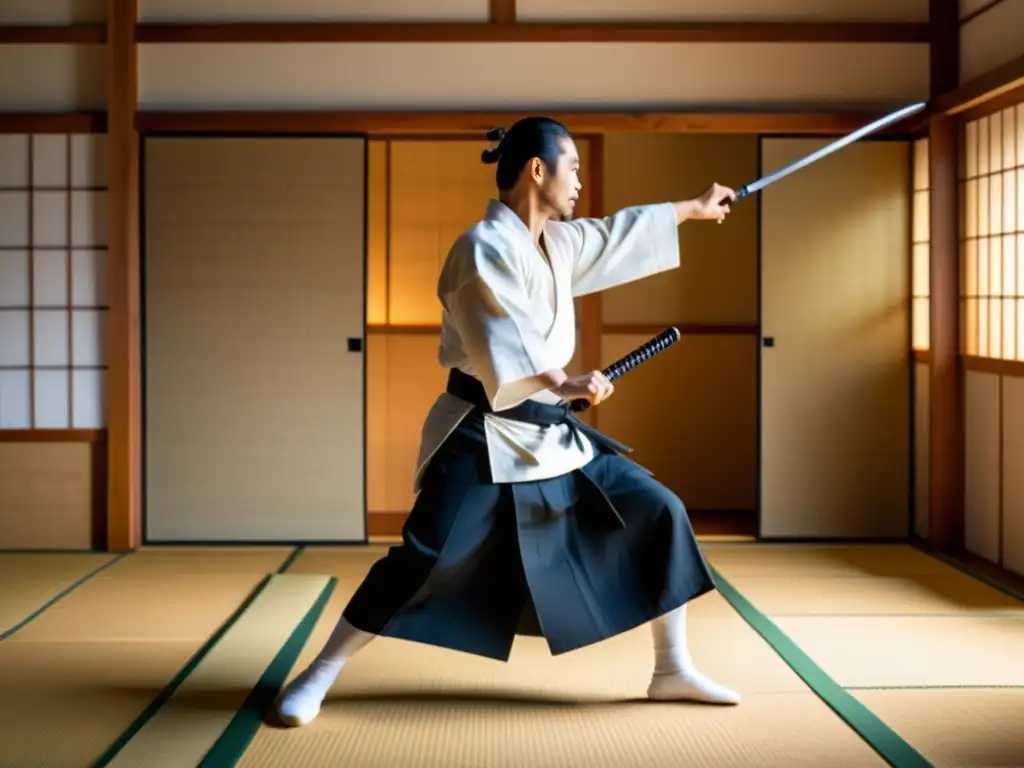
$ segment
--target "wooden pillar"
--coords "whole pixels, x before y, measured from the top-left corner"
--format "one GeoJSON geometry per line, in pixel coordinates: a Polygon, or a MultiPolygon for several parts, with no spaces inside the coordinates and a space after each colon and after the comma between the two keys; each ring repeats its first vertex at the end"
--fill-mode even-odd
{"type": "Polygon", "coordinates": [[[490,23],[508,25],[516,23],[516,0],[490,0],[490,23]]]}
{"type": "MultiPolygon", "coordinates": [[[[582,297],[580,303],[580,361],[583,372],[602,370],[609,361],[602,361],[603,314],[601,293],[593,293],[582,297]]],[[[603,134],[595,134],[589,137],[589,160],[590,166],[587,182],[589,186],[589,210],[582,215],[597,218],[606,216],[604,197],[604,165],[605,143],[603,134]]],[[[587,411],[583,418],[597,428],[600,408],[594,408],[587,411]]]]}
{"type": "Polygon", "coordinates": [[[139,237],[139,184],[138,141],[134,125],[137,102],[137,61],[136,26],[138,15],[138,0],[107,0],[108,140],[108,220],[109,224],[108,261],[109,314],[108,323],[107,446],[108,550],[119,551],[136,548],[141,545],[141,447],[140,434],[141,408],[139,237]]]}
{"type": "MultiPolygon", "coordinates": [[[[929,127],[930,220],[930,356],[929,369],[930,391],[930,509],[929,542],[936,550],[949,552],[962,549],[964,534],[964,443],[962,381],[960,347],[959,224],[960,220],[958,184],[959,128],[955,118],[933,114],[929,127]]],[[[931,100],[956,88],[959,75],[959,24],[957,0],[930,0],[931,50],[931,100]]]]}

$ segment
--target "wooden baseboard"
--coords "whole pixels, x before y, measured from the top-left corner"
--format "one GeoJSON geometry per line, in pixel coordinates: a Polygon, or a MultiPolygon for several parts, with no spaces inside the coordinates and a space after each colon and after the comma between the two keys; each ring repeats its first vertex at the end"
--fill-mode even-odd
{"type": "Polygon", "coordinates": [[[920,550],[1005,593],[1024,602],[1024,576],[1014,572],[965,550],[958,550],[950,552],[942,552],[934,548],[926,540],[916,539],[911,542],[920,550]]]}
{"type": "MultiPolygon", "coordinates": [[[[757,533],[757,515],[755,510],[689,510],[691,523],[698,536],[744,536],[755,537],[757,533]]],[[[403,526],[408,516],[408,512],[382,511],[371,511],[368,515],[368,535],[372,538],[391,538],[401,536],[403,526]]]]}

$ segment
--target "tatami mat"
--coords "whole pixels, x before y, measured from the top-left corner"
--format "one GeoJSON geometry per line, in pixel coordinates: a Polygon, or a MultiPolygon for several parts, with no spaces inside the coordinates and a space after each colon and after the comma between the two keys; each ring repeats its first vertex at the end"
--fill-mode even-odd
{"type": "Polygon", "coordinates": [[[709,562],[727,578],[734,582],[744,577],[813,577],[817,578],[863,576],[916,578],[922,576],[943,576],[955,572],[950,567],[911,546],[904,544],[853,545],[847,544],[736,544],[710,543],[704,549],[709,562]]]}
{"type": "Polygon", "coordinates": [[[276,570],[290,550],[222,550],[209,548],[201,551],[176,550],[144,551],[129,555],[95,576],[0,645],[0,674],[4,695],[0,700],[0,721],[7,736],[0,741],[0,766],[15,768],[89,765],[103,753],[164,688],[210,636],[230,617],[265,575],[276,570]]]}
{"type": "Polygon", "coordinates": [[[973,614],[985,613],[1012,616],[1024,616],[1024,603],[961,573],[952,572],[944,575],[927,575],[907,577],[788,577],[744,576],[731,579],[734,586],[769,616],[897,615],[973,614]]]}
{"type": "MultiPolygon", "coordinates": [[[[387,638],[377,639],[350,661],[312,726],[284,730],[258,718],[297,653],[289,677],[299,672],[322,646],[359,581],[387,546],[303,549],[284,576],[275,576],[182,681],[175,677],[250,596],[254,588],[287,560],[291,548],[207,548],[146,550],[123,558],[90,578],[0,644],[0,675],[6,695],[0,702],[0,768],[89,765],[114,743],[127,743],[112,765],[145,768],[195,765],[216,742],[218,759],[242,752],[240,766],[468,767],[603,766],[883,766],[886,762],[800,678],[721,593],[704,596],[690,605],[689,646],[704,672],[741,692],[745,699],[738,708],[646,702],[643,698],[653,661],[649,626],[572,653],[553,658],[540,638],[518,638],[509,664],[387,638]],[[316,624],[330,575],[339,580],[316,624]]],[[[1022,689],[985,687],[1024,685],[1024,615],[1018,603],[908,546],[708,544],[705,552],[724,580],[761,611],[823,670],[937,766],[1024,766],[1018,751],[1022,689]]],[[[69,577],[53,568],[39,581],[69,577]]]]}
{"type": "MultiPolygon", "coordinates": [[[[650,628],[644,627],[570,654],[552,658],[542,638],[518,638],[508,664],[385,638],[374,641],[349,662],[325,703],[321,716],[310,727],[291,731],[264,724],[242,758],[241,766],[333,765],[342,754],[347,764],[363,766],[509,766],[738,765],[757,766],[884,765],[883,761],[826,706],[718,594],[695,600],[689,625],[690,650],[706,673],[737,689],[746,697],[739,709],[651,703],[643,701],[653,662],[650,628]]],[[[296,675],[322,645],[356,584],[380,551],[358,559],[344,552],[313,550],[297,558],[292,571],[318,570],[339,577],[339,587],[291,673],[296,675]]]]}
{"type": "Polygon", "coordinates": [[[19,628],[50,602],[88,576],[114,559],[114,555],[94,553],[0,553],[0,639],[19,628]]]}
{"type": "Polygon", "coordinates": [[[157,549],[140,551],[124,558],[91,579],[14,636],[11,641],[152,640],[205,640],[237,605],[243,601],[261,577],[276,570],[292,550],[287,547],[264,549],[157,549]]]}
{"type": "Polygon", "coordinates": [[[1024,761],[1024,689],[954,689],[855,691],[856,697],[874,711],[922,753],[938,768],[1020,768],[1024,761]]]}
{"type": "Polygon", "coordinates": [[[285,731],[262,730],[238,764],[239,768],[332,767],[340,764],[370,768],[413,766],[420,768],[599,768],[699,766],[703,768],[822,768],[869,768],[887,764],[811,693],[752,696],[741,707],[727,709],[669,704],[627,703],[561,703],[545,701],[540,693],[526,701],[481,688],[475,694],[458,697],[416,694],[341,701],[308,728],[285,731]]]}
{"type": "Polygon", "coordinates": [[[980,616],[901,616],[883,617],[863,616],[837,617],[779,617],[774,620],[779,627],[841,685],[849,687],[964,686],[1024,685],[1024,618],[980,616]]]}
{"type": "Polygon", "coordinates": [[[905,545],[851,546],[769,545],[743,548],[708,547],[708,559],[763,613],[772,616],[911,615],[981,613],[1024,616],[1024,603],[914,549],[905,545]]]}
{"type": "Polygon", "coordinates": [[[109,764],[113,768],[175,768],[198,765],[220,737],[274,658],[328,584],[328,577],[279,575],[272,578],[258,596],[155,715],[120,750],[109,764]]]}

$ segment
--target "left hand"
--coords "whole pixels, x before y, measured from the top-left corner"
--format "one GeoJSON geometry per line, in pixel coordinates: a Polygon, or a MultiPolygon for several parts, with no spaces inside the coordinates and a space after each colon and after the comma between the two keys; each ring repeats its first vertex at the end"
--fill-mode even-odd
{"type": "Polygon", "coordinates": [[[702,195],[694,200],[691,218],[703,220],[717,220],[720,224],[730,211],[729,203],[735,198],[735,190],[714,182],[702,195]]]}

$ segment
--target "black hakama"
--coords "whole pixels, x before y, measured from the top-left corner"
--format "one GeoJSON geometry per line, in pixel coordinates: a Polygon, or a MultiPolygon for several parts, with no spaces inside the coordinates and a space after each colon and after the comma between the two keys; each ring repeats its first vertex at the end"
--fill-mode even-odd
{"type": "Polygon", "coordinates": [[[450,393],[475,405],[430,461],[418,496],[403,530],[403,541],[374,564],[342,614],[356,628],[379,635],[430,644],[506,661],[516,634],[544,636],[553,655],[564,653],[622,633],[660,616],[715,588],[712,575],[698,545],[682,501],[644,469],[618,452],[626,448],[573,418],[567,408],[530,402],[502,412],[502,416],[540,424],[574,421],[577,439],[590,440],[596,451],[593,460],[579,470],[548,480],[501,484],[491,483],[483,415],[488,409],[482,386],[474,379],[453,369],[447,386],[450,393]]]}

